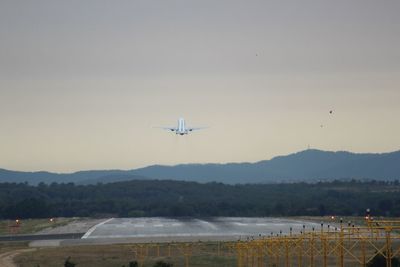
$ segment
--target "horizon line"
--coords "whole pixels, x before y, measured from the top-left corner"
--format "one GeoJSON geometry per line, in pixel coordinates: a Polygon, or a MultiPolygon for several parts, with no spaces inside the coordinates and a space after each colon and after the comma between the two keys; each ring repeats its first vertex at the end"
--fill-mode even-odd
{"type": "Polygon", "coordinates": [[[45,173],[61,175],[66,175],[75,174],[83,172],[109,171],[134,171],[136,170],[154,166],[158,166],[173,167],[183,165],[206,165],[211,164],[215,165],[236,164],[254,164],[275,159],[275,158],[284,157],[304,152],[309,151],[315,151],[337,153],[364,154],[377,155],[387,154],[399,152],[400,149],[392,150],[384,152],[354,152],[346,150],[324,150],[316,148],[309,147],[309,148],[295,152],[287,154],[278,155],[274,156],[269,159],[265,159],[252,162],[248,161],[228,162],[223,162],[217,163],[213,162],[201,163],[188,163],[166,164],[152,164],[139,167],[131,169],[125,169],[121,168],[119,169],[115,168],[105,169],[91,169],[62,172],[42,170],[22,171],[4,168],[0,167],[0,170],[13,172],[30,173],[45,173]]]}

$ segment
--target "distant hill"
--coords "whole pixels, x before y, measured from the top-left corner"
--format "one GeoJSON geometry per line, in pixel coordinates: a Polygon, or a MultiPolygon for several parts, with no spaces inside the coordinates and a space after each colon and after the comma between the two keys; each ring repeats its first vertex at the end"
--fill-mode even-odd
{"type": "Polygon", "coordinates": [[[155,165],[138,169],[125,171],[119,170],[95,171],[85,171],[68,174],[60,174],[45,172],[17,172],[0,169],[0,182],[27,182],[31,184],[58,182],[70,182],[87,184],[100,182],[104,183],[128,180],[159,179],[182,180],[186,181],[209,182],[213,181],[232,184],[239,183],[267,183],[300,181],[311,182],[321,180],[344,179],[364,179],[387,180],[400,179],[400,151],[378,154],[361,154],[346,152],[333,152],[310,149],[285,156],[281,156],[268,160],[252,163],[204,164],[185,164],[173,166],[167,166],[155,165]]]}
{"type": "Polygon", "coordinates": [[[11,171],[3,169],[0,169],[0,182],[14,182],[16,183],[27,182],[30,184],[37,184],[41,182],[47,183],[51,183],[55,182],[60,183],[66,183],[89,184],[94,184],[100,182],[106,183],[107,182],[113,182],[131,180],[144,180],[148,179],[148,178],[132,174],[128,171],[116,170],[86,171],[75,172],[75,173],[64,174],[45,172],[25,172],[11,171]]]}
{"type": "Polygon", "coordinates": [[[135,174],[141,175],[158,179],[168,179],[194,181],[203,182],[216,181],[226,183],[262,183],[300,181],[310,181],[340,179],[366,179],[387,180],[400,179],[400,151],[380,154],[359,154],[347,152],[333,152],[310,149],[301,152],[254,163],[207,164],[188,164],[173,166],[150,166],[145,168],[134,170],[135,174]]]}

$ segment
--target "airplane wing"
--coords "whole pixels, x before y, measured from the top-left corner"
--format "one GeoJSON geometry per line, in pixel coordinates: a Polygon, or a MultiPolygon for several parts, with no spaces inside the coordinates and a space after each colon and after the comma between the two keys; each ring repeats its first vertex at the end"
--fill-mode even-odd
{"type": "Polygon", "coordinates": [[[188,131],[194,131],[209,128],[207,127],[193,127],[191,128],[187,128],[188,131]]]}
{"type": "Polygon", "coordinates": [[[173,132],[177,131],[177,128],[173,127],[154,127],[156,128],[165,129],[163,130],[173,131],[173,132]]]}

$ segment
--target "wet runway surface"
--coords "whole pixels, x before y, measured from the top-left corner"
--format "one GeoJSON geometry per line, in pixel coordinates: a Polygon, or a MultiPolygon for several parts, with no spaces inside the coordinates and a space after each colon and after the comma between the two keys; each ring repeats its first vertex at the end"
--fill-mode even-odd
{"type": "Polygon", "coordinates": [[[206,236],[225,237],[233,237],[237,238],[253,236],[255,237],[269,235],[272,233],[279,234],[281,230],[283,234],[290,232],[291,227],[294,233],[298,233],[302,230],[304,224],[307,231],[311,231],[313,226],[318,231],[321,224],[297,220],[274,218],[246,218],[216,217],[218,218],[200,219],[182,219],[160,218],[115,218],[104,222],[94,227],[83,237],[87,239],[126,238],[141,238],[164,237],[202,237],[206,236]]]}

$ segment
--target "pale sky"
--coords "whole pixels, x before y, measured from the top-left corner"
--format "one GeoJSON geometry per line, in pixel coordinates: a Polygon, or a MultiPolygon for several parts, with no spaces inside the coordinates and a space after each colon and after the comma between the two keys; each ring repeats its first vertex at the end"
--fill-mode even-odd
{"type": "Polygon", "coordinates": [[[400,149],[400,0],[340,0],[240,1],[226,0],[172,1],[164,0],[126,1],[78,0],[60,1],[0,0],[0,168],[27,171],[44,170],[62,172],[92,169],[130,169],[153,164],[253,162],[299,151],[309,147],[327,150],[346,150],[356,152],[386,152],[400,149]],[[158,126],[174,126],[181,115],[189,126],[207,126],[211,128],[182,137],[153,127],[158,126]]]}

